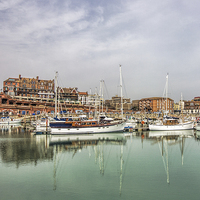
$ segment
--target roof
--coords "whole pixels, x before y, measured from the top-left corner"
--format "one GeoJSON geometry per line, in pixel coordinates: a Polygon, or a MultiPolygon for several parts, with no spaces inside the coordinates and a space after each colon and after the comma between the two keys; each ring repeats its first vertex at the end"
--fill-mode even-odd
{"type": "Polygon", "coordinates": [[[79,92],[79,95],[88,95],[88,93],[86,92],[79,92]]]}

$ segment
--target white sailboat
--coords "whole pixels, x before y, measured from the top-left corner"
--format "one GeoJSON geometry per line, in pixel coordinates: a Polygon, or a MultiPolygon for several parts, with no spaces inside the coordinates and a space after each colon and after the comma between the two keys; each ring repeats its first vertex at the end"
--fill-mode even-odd
{"type": "MultiPolygon", "coordinates": [[[[184,121],[183,119],[174,118],[174,117],[165,116],[161,122],[160,120],[160,123],[153,124],[149,124],[149,130],[160,131],[167,131],[180,130],[184,130],[193,129],[194,127],[194,123],[193,121],[189,121],[185,122],[184,121]]],[[[166,80],[166,109],[165,113],[167,114],[168,113],[167,106],[167,101],[168,85],[168,75],[167,73],[166,80]]]]}
{"type": "MultiPolygon", "coordinates": [[[[122,116],[122,120],[120,121],[112,122],[104,120],[97,119],[89,120],[80,120],[82,119],[73,120],[67,117],[65,121],[60,121],[50,122],[49,126],[51,127],[51,134],[77,134],[96,133],[107,133],[118,132],[122,132],[124,131],[125,123],[123,120],[123,108],[121,108],[122,116]]],[[[120,78],[121,94],[122,92],[122,88],[121,69],[121,64],[120,67],[120,78]]],[[[121,107],[123,106],[122,99],[121,101],[121,107]]]]}

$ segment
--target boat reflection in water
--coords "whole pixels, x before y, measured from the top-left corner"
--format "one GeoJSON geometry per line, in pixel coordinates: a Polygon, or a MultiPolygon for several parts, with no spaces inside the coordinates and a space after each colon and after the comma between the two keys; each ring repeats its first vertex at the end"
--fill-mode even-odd
{"type": "Polygon", "coordinates": [[[194,131],[192,130],[185,130],[181,131],[150,131],[149,134],[149,138],[156,140],[156,142],[159,146],[159,147],[163,161],[167,177],[167,181],[168,185],[170,183],[169,178],[169,159],[168,146],[170,145],[174,145],[179,144],[181,148],[181,154],[182,166],[183,164],[183,155],[184,151],[185,139],[186,138],[194,136],[194,131]]]}
{"type": "Polygon", "coordinates": [[[4,134],[7,133],[12,133],[14,131],[19,131],[20,127],[21,129],[22,127],[21,123],[17,124],[0,124],[0,132],[4,134]]]}
{"type": "Polygon", "coordinates": [[[120,161],[119,159],[120,167],[120,185],[119,183],[120,192],[121,194],[122,182],[122,176],[123,154],[123,147],[126,143],[126,139],[123,133],[110,133],[106,134],[95,134],[73,135],[49,135],[48,138],[48,142],[49,148],[53,147],[54,163],[54,189],[55,191],[57,187],[56,180],[57,180],[56,176],[59,163],[59,161],[60,155],[67,151],[67,152],[72,153],[72,158],[74,157],[77,152],[81,152],[84,148],[89,148],[89,155],[90,157],[93,151],[94,153],[95,163],[100,165],[99,166],[100,174],[104,176],[105,168],[105,163],[106,161],[104,153],[105,153],[104,148],[106,148],[106,146],[110,146],[109,147],[113,145],[120,148],[120,161]]]}
{"type": "Polygon", "coordinates": [[[118,144],[126,142],[125,138],[123,134],[85,134],[81,135],[50,135],[49,140],[49,145],[59,145],[63,144],[68,145],[84,145],[88,146],[92,144],[98,144],[98,143],[103,141],[109,143],[118,144]]]}

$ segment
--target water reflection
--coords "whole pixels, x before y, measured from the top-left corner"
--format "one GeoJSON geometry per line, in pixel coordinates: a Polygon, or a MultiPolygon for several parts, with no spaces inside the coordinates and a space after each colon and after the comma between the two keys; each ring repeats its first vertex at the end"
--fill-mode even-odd
{"type": "MultiPolygon", "coordinates": [[[[50,167],[51,179],[47,179],[52,183],[43,182],[43,185],[47,184],[47,187],[57,191],[62,187],[61,183],[71,188],[71,181],[83,189],[79,191],[83,191],[96,186],[91,185],[97,182],[103,185],[101,189],[107,190],[103,186],[110,183],[112,192],[117,188],[118,195],[126,192],[133,184],[135,192],[138,185],[138,192],[143,185],[147,188],[151,188],[154,183],[158,188],[163,182],[166,187],[170,182],[174,183],[173,173],[178,169],[172,168],[173,162],[177,167],[180,163],[184,167],[186,162],[184,158],[186,146],[199,142],[200,136],[200,131],[188,130],[190,131],[152,131],[115,134],[110,134],[60,135],[35,135],[31,134],[31,128],[20,126],[16,127],[12,126],[8,127],[3,126],[0,130],[0,153],[1,161],[0,166],[3,165],[11,167],[16,166],[17,168],[31,164],[38,168],[42,166],[37,163],[45,163],[46,168],[50,167]],[[80,172],[87,173],[91,180],[86,183],[85,176],[80,172]],[[79,174],[77,182],[75,181],[76,173],[79,174]],[[173,155],[176,160],[169,160],[173,155]],[[148,185],[147,184],[150,179],[153,182],[148,185]],[[172,148],[175,152],[171,153],[172,148]],[[181,159],[179,163],[178,158],[181,159]],[[157,176],[158,172],[160,176],[157,176]],[[165,180],[167,180],[167,185],[165,180]]],[[[183,173],[189,169],[184,168],[183,173]]],[[[194,156],[191,152],[190,157],[194,156]]]]}
{"type": "Polygon", "coordinates": [[[52,149],[49,149],[44,146],[46,140],[43,140],[42,145],[38,145],[38,143],[35,139],[34,135],[30,133],[32,133],[32,128],[30,127],[25,127],[20,124],[16,125],[1,125],[0,128],[0,154],[2,162],[3,163],[7,165],[11,166],[14,164],[17,168],[21,165],[25,165],[29,163],[34,163],[32,164],[37,165],[37,162],[40,161],[48,160],[52,160],[53,156],[53,152],[52,149]]]}
{"type": "MultiPolygon", "coordinates": [[[[73,158],[77,152],[81,152],[84,149],[88,149],[90,158],[93,151],[94,153],[95,163],[99,165],[99,171],[102,176],[104,175],[106,162],[105,164],[105,154],[104,156],[105,151],[104,147],[108,145],[111,145],[120,146],[121,151],[120,158],[120,190],[121,192],[122,182],[122,177],[123,155],[123,147],[126,143],[126,139],[123,133],[119,134],[118,133],[116,134],[95,134],[73,135],[55,135],[45,136],[42,138],[46,138],[45,146],[48,146],[49,148],[53,147],[54,156],[53,161],[54,159],[54,171],[53,175],[54,179],[54,190],[56,190],[57,186],[56,182],[57,178],[56,176],[57,174],[57,169],[60,161],[60,157],[62,156],[58,155],[63,152],[67,152],[71,153],[73,160],[73,158]]],[[[36,138],[40,138],[39,134],[36,138]]]]}
{"type": "Polygon", "coordinates": [[[183,155],[184,151],[185,139],[189,137],[193,137],[194,135],[194,131],[192,130],[186,130],[182,131],[150,131],[149,134],[149,138],[155,139],[154,140],[154,144],[158,143],[163,162],[167,177],[167,181],[168,185],[170,183],[169,176],[169,155],[168,151],[169,145],[179,145],[180,147],[181,156],[182,164],[183,166],[184,157],[183,155]]]}

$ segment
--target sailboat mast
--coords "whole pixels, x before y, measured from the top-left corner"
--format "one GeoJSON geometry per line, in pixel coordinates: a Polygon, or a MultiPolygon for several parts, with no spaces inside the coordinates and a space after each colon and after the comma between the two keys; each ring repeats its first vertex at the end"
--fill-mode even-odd
{"type": "Polygon", "coordinates": [[[167,104],[168,105],[167,103],[168,93],[168,74],[167,72],[166,81],[166,113],[167,115],[168,108],[167,104]]]}
{"type": "Polygon", "coordinates": [[[98,96],[97,92],[97,88],[95,88],[95,116],[94,116],[96,119],[97,115],[97,111],[98,107],[97,109],[98,106],[97,101],[98,96]]]}
{"type": "Polygon", "coordinates": [[[183,101],[182,92],[181,95],[181,111],[182,123],[184,122],[183,115],[183,101]]]}
{"type": "Polygon", "coordinates": [[[123,100],[122,87],[122,77],[121,64],[120,66],[120,82],[121,96],[121,115],[123,121],[123,100]]]}
{"type": "Polygon", "coordinates": [[[56,70],[55,79],[55,117],[57,114],[57,76],[58,72],[56,70]]]}
{"type": "Polygon", "coordinates": [[[102,112],[103,114],[103,110],[104,98],[104,80],[102,80],[102,112]]]}
{"type": "Polygon", "coordinates": [[[100,98],[99,111],[100,113],[100,109],[103,114],[103,110],[104,96],[104,89],[103,91],[104,87],[104,80],[101,80],[100,83],[100,90],[99,94],[100,98]]]}

